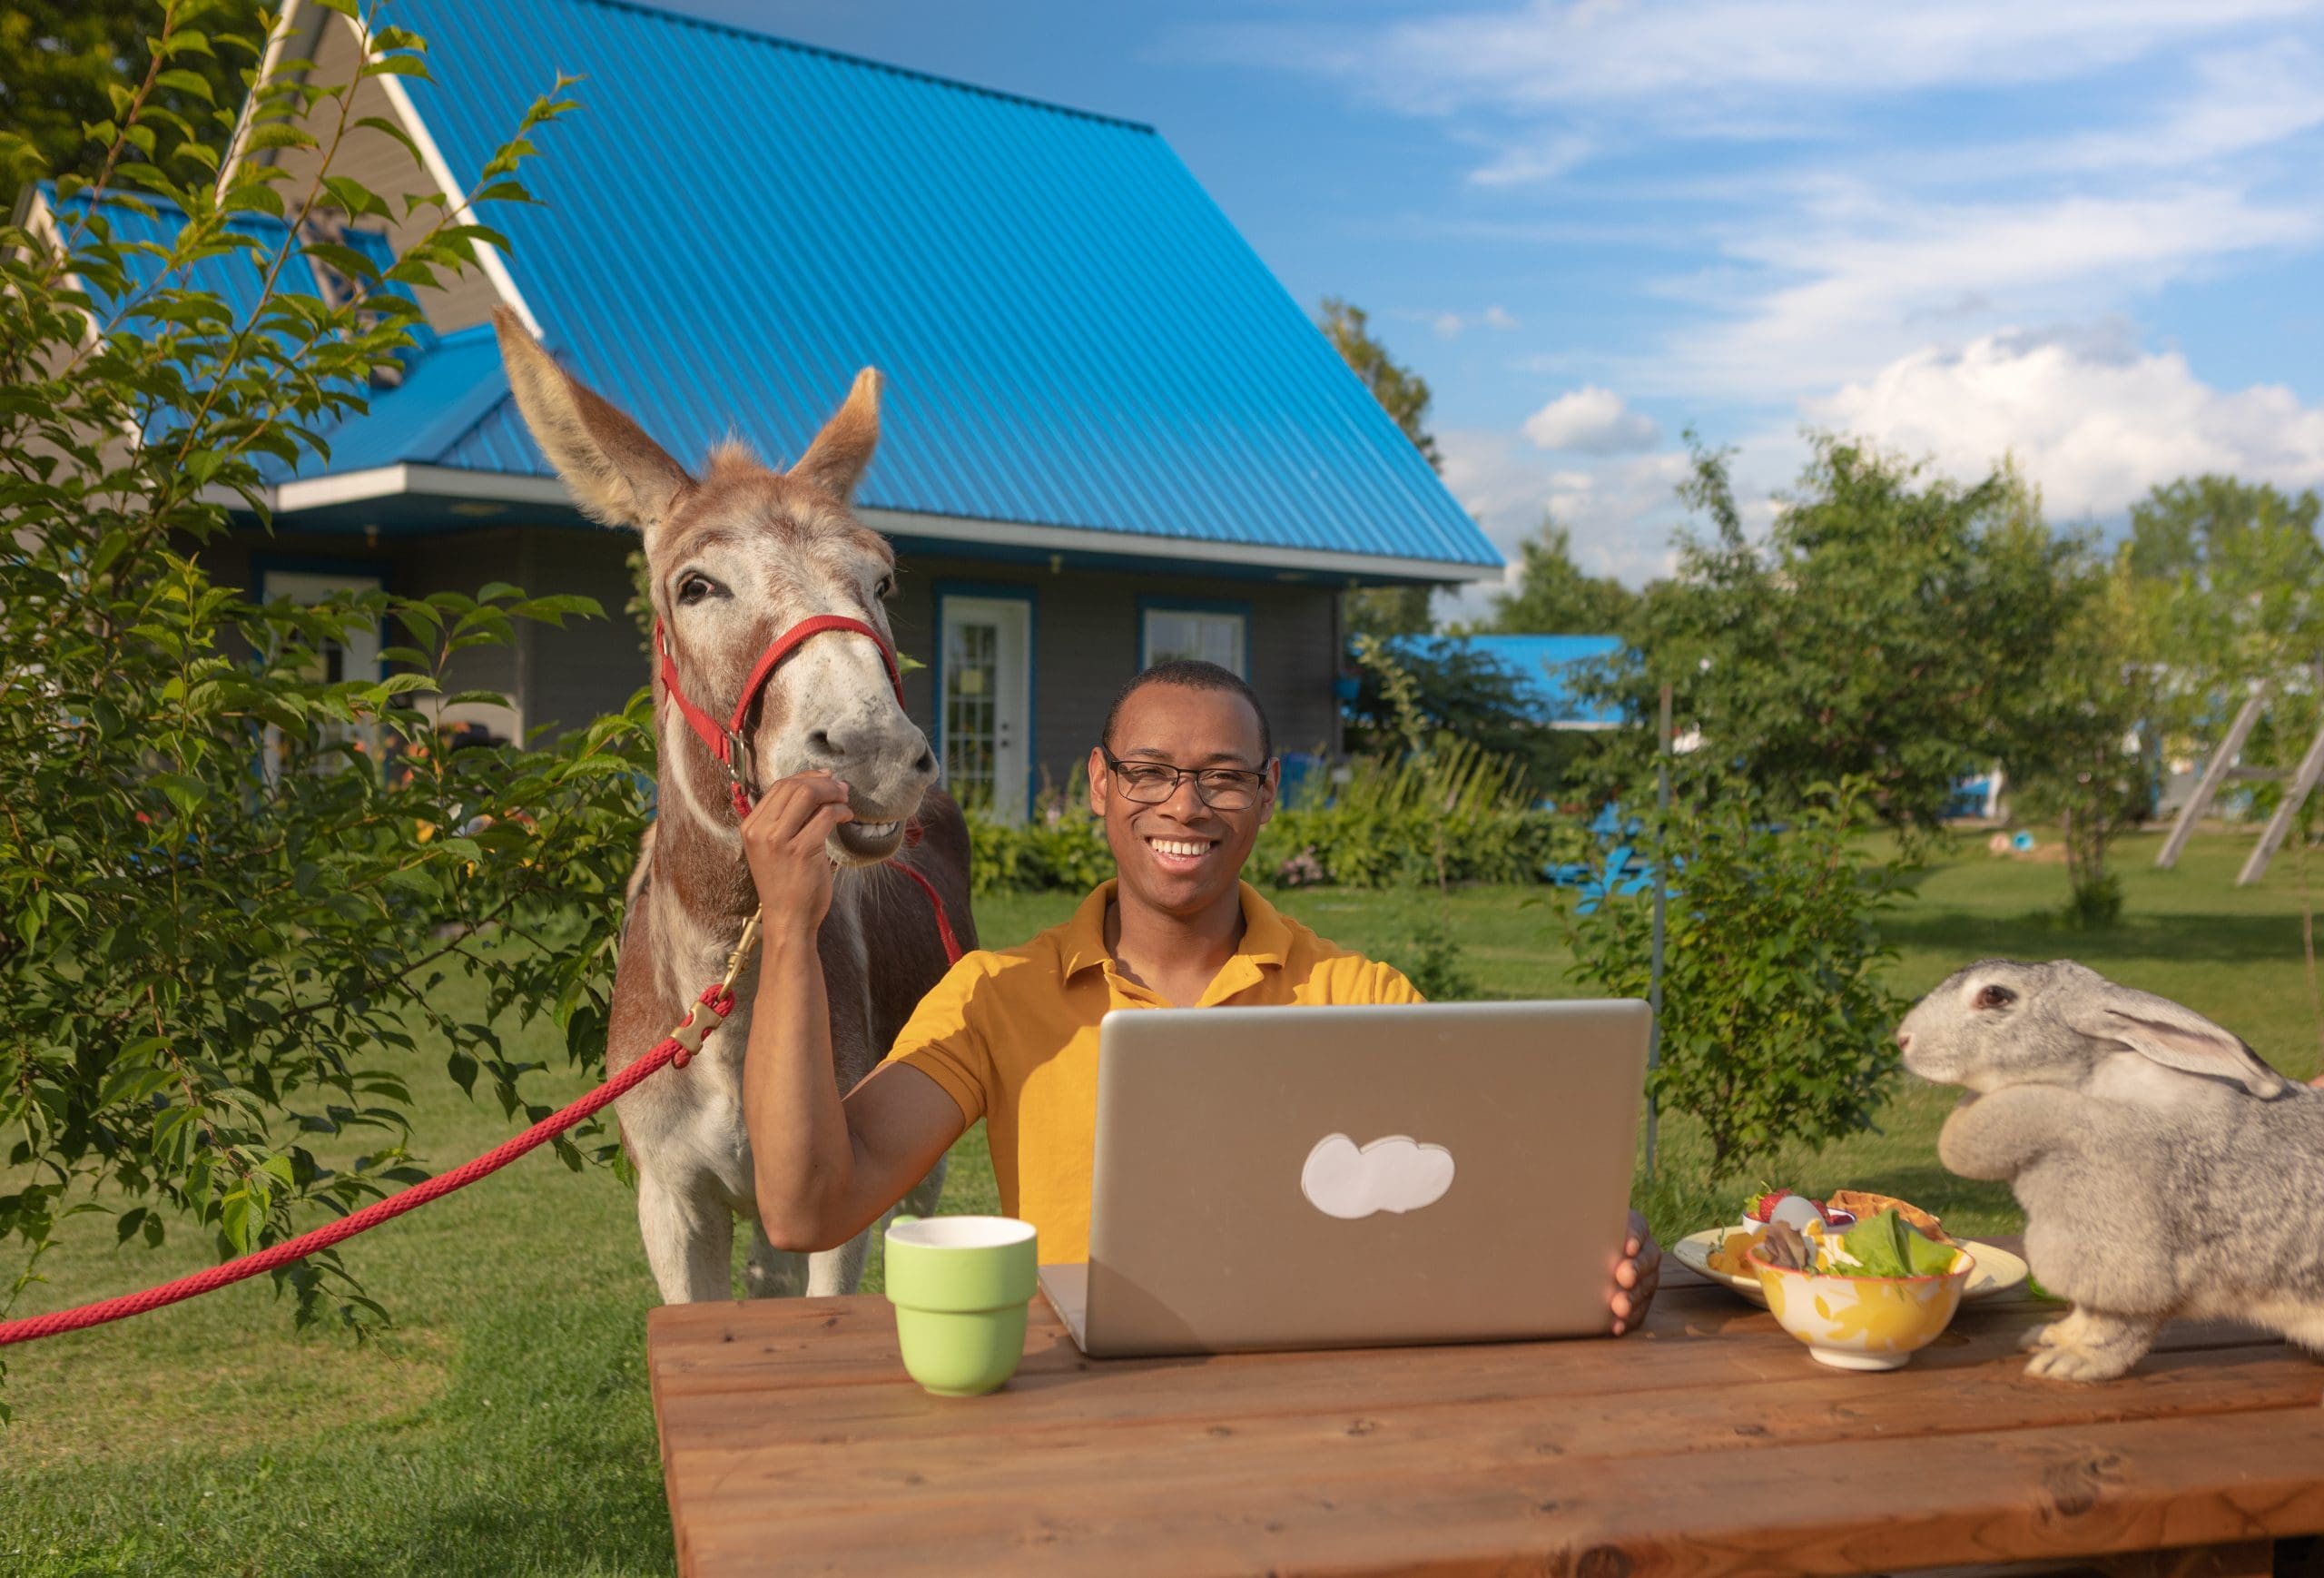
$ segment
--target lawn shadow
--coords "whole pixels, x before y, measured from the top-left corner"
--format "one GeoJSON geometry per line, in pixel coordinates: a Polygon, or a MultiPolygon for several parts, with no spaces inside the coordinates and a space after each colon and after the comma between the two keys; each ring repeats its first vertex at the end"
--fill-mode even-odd
{"type": "Polygon", "coordinates": [[[1990,917],[1955,911],[1891,916],[1880,924],[1882,940],[1898,948],[1958,955],[1960,966],[1990,957],[2040,961],[2060,958],[2091,958],[2115,961],[2202,962],[2245,964],[2277,955],[2297,962],[2297,925],[2278,915],[2204,913],[2133,914],[2108,927],[2080,931],[2043,912],[1990,917]]]}

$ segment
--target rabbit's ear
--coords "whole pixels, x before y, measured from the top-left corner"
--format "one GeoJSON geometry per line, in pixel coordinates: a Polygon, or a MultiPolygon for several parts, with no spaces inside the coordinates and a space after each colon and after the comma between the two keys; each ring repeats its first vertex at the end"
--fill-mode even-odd
{"type": "Polygon", "coordinates": [[[2094,1039],[2113,1040],[2160,1064],[2189,1073],[2234,1080],[2253,1096],[2270,1100],[2288,1089],[2286,1079],[2263,1061],[2239,1037],[2181,1005],[2160,996],[2108,983],[2105,991],[2073,1017],[2073,1029],[2094,1039]]]}

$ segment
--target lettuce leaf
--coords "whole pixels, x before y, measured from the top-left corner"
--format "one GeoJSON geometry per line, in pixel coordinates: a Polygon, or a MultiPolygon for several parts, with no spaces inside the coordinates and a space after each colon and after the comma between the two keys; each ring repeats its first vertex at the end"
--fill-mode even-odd
{"type": "Polygon", "coordinates": [[[1859,1262],[1848,1274],[1867,1277],[1907,1277],[1940,1274],[1952,1268],[1955,1254],[1955,1248],[1925,1238],[1891,1208],[1858,1224],[1841,1237],[1847,1252],[1859,1262]]]}

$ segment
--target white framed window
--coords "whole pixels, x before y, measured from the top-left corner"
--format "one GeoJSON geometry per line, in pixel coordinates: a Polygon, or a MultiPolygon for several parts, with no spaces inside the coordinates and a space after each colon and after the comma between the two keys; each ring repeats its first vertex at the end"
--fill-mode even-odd
{"type": "Polygon", "coordinates": [[[1230,610],[1149,607],[1143,611],[1141,667],[1172,660],[1195,659],[1216,664],[1247,679],[1247,614],[1230,610]]]}

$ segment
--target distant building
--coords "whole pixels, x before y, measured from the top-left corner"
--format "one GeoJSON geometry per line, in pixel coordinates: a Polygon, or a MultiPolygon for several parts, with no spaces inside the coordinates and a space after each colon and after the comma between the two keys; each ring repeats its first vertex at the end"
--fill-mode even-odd
{"type": "Polygon", "coordinates": [[[1578,692],[1578,681],[1588,666],[1622,649],[1622,639],[1611,635],[1491,635],[1403,636],[1391,639],[1391,650],[1437,656],[1454,652],[1472,653],[1508,671],[1515,680],[1518,693],[1529,705],[1531,722],[1555,730],[1592,731],[1620,727],[1628,721],[1616,707],[1605,703],[1583,700],[1578,692]]]}

